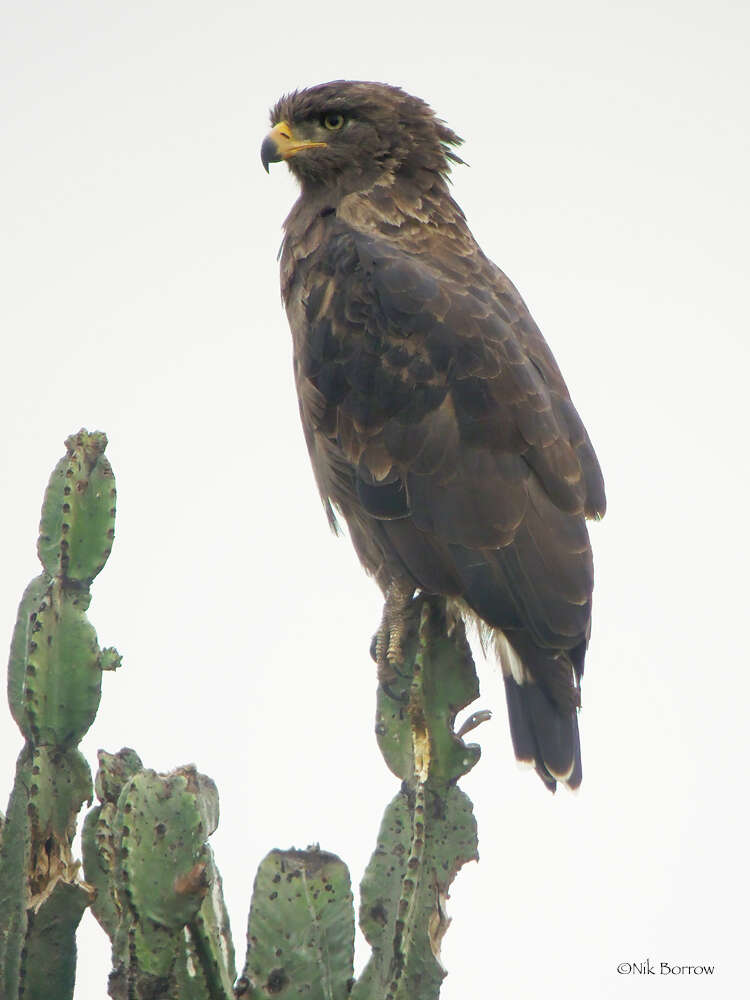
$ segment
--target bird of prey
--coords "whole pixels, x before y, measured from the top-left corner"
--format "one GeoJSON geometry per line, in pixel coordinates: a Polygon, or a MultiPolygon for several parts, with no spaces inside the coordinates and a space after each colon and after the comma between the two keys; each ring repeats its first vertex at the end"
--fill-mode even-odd
{"type": "Polygon", "coordinates": [[[605,512],[604,485],[597,458],[553,355],[512,282],[482,253],[448,187],[450,165],[462,163],[455,150],[462,140],[421,100],[396,87],[372,82],[335,81],[285,95],[271,111],[271,130],[261,145],[262,165],[284,160],[300,184],[301,194],[285,222],[281,259],[281,288],[293,339],[294,368],[302,422],[316,480],[332,527],[343,517],[361,562],[387,596],[377,656],[383,668],[399,658],[399,616],[416,590],[443,596],[492,640],[503,671],[512,739],[517,759],[531,763],[552,792],[559,781],[576,788],[582,779],[577,713],[590,624],[594,567],[585,518],[600,518],[605,512]]]}

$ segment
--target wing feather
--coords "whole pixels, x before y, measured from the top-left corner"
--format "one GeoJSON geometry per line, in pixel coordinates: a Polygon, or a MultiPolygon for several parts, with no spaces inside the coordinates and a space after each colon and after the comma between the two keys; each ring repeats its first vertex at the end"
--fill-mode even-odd
{"type": "Polygon", "coordinates": [[[511,283],[479,253],[473,258],[451,258],[449,266],[427,247],[422,255],[403,252],[390,241],[339,226],[307,278],[306,328],[297,360],[303,422],[307,425],[313,463],[327,468],[317,473],[321,492],[346,516],[359,557],[383,585],[404,574],[423,589],[455,597],[503,637],[503,659],[513,737],[519,757],[532,757],[543,780],[553,788],[556,779],[580,783],[580,756],[575,710],[591,614],[593,564],[584,516],[600,516],[605,511],[604,488],[598,461],[551,352],[511,283]],[[518,677],[505,671],[509,648],[523,668],[518,677]]]}
{"type": "Polygon", "coordinates": [[[301,364],[302,376],[325,398],[309,414],[319,432],[335,437],[347,460],[369,479],[368,497],[377,482],[399,476],[416,526],[448,542],[474,547],[504,547],[511,542],[526,514],[530,484],[539,483],[554,509],[573,515],[603,511],[603,489],[598,462],[549,349],[508,280],[482,257],[479,263],[494,281],[479,273],[471,282],[446,279],[433,257],[414,258],[388,241],[341,226],[326,246],[325,258],[306,294],[308,329],[301,364]]]}

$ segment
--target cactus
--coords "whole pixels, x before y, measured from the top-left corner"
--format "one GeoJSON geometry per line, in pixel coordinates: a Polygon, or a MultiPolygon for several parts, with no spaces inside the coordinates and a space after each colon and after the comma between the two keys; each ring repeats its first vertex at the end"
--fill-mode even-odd
{"type": "Polygon", "coordinates": [[[46,572],[52,577],[87,587],[103,567],[110,553],[114,536],[115,506],[115,487],[112,469],[104,454],[107,444],[107,436],[100,432],[89,433],[83,429],[66,440],[67,454],[59,461],[50,478],[43,505],[37,551],[46,572]]]}
{"type": "Polygon", "coordinates": [[[462,863],[477,857],[476,827],[469,799],[454,784],[479,760],[479,747],[466,745],[453,729],[456,714],[479,694],[476,673],[461,621],[449,625],[442,600],[419,597],[410,603],[403,662],[395,681],[379,685],[376,726],[379,745],[388,766],[404,783],[385,813],[376,848],[361,884],[360,925],[374,953],[357,982],[351,981],[353,928],[348,871],[338,857],[317,850],[271,852],[261,864],[256,878],[248,928],[246,964],[235,994],[247,1000],[269,996],[308,996],[312,1000],[333,1000],[350,995],[357,1000],[430,1000],[437,997],[445,972],[439,961],[440,943],[447,926],[446,901],[450,884],[462,863]]]}
{"type": "Polygon", "coordinates": [[[101,649],[87,616],[91,583],[107,561],[114,534],[115,494],[113,473],[104,455],[106,436],[82,431],[66,440],[67,452],[53,471],[43,504],[38,551],[44,571],[29,584],[21,600],[9,658],[8,693],[11,710],[25,740],[6,817],[0,816],[0,988],[3,998],[72,998],[76,961],[75,930],[87,905],[111,940],[113,965],[108,991],[113,1000],[166,997],[172,1000],[221,1000],[303,996],[315,1000],[435,1000],[446,972],[440,962],[440,943],[448,925],[445,905],[450,885],[462,863],[477,857],[476,828],[470,801],[455,783],[479,761],[479,748],[465,743],[462,736],[487,715],[479,712],[456,733],[455,716],[478,695],[478,683],[462,622],[449,619],[442,599],[417,596],[408,607],[402,663],[393,679],[378,686],[375,733],[386,764],[403,784],[384,814],[376,847],[361,884],[359,923],[373,952],[358,980],[353,979],[354,910],[349,871],[339,858],[318,848],[272,850],[258,868],[250,910],[244,971],[238,982],[220,877],[207,842],[219,819],[218,793],[212,781],[191,765],[163,774],[145,768],[134,749],[99,753],[99,767],[93,789],[89,766],[76,748],[97,714],[103,673],[121,665],[115,649],[101,649]],[[96,791],[97,803],[85,817],[82,836],[85,881],[71,850],[78,812],[96,791]]]}
{"type": "Polygon", "coordinates": [[[248,948],[244,973],[237,985],[236,996],[249,1000],[256,997],[302,995],[312,1000],[346,1000],[353,981],[354,919],[350,877],[346,865],[336,856],[312,847],[305,851],[271,851],[260,865],[255,881],[248,925],[248,948]]]}
{"type": "Polygon", "coordinates": [[[75,975],[75,929],[94,892],[82,879],[71,850],[77,816],[83,803],[92,797],[91,773],[77,746],[94,719],[100,699],[102,671],[120,665],[115,650],[101,651],[86,613],[90,600],[89,586],[106,561],[112,544],[116,489],[110,465],[104,457],[107,436],[81,431],[66,440],[67,452],[52,474],[43,502],[38,549],[44,572],[29,584],[21,600],[9,657],[8,692],[11,712],[24,737],[0,847],[0,981],[4,998],[71,998],[75,975]]]}
{"type": "Polygon", "coordinates": [[[142,770],[142,762],[137,753],[129,748],[125,748],[113,755],[102,750],[98,752],[99,767],[95,780],[95,791],[100,803],[89,811],[84,821],[82,833],[82,845],[84,868],[87,881],[94,887],[96,893],[91,905],[94,916],[112,941],[120,921],[121,906],[112,877],[115,870],[115,851],[113,832],[119,796],[128,780],[142,770]]]}
{"type": "Polygon", "coordinates": [[[113,971],[110,977],[110,995],[114,998],[150,996],[223,1000],[231,996],[235,975],[233,949],[221,889],[221,881],[206,841],[218,824],[218,794],[212,781],[188,766],[166,775],[143,769],[136,753],[126,748],[113,756],[100,751],[96,788],[101,804],[89,812],[83,828],[84,871],[98,892],[91,909],[113,943],[113,971]]]}
{"type": "Polygon", "coordinates": [[[476,827],[470,800],[454,783],[479,760],[479,747],[465,744],[453,728],[456,714],[478,696],[478,684],[462,621],[448,624],[443,600],[419,597],[410,604],[411,630],[405,646],[405,664],[396,682],[379,686],[376,729],[379,745],[389,767],[404,783],[385,813],[375,850],[361,884],[360,926],[374,952],[351,994],[357,1000],[437,997],[445,971],[439,960],[441,940],[448,926],[446,907],[449,887],[462,863],[478,858],[476,827]]]}

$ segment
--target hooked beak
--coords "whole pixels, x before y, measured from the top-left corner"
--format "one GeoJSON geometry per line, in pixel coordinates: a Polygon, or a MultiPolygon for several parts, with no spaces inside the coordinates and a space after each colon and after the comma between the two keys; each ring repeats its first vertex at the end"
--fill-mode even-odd
{"type": "Polygon", "coordinates": [[[261,159],[264,169],[269,173],[269,163],[273,163],[288,159],[303,150],[318,147],[326,147],[328,143],[300,140],[296,138],[288,122],[282,121],[275,125],[263,141],[261,148],[261,159]]]}

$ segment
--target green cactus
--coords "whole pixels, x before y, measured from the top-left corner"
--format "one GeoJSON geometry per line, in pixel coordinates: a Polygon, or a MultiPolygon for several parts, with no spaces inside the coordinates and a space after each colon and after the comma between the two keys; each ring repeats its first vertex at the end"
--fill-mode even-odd
{"type": "Polygon", "coordinates": [[[445,972],[439,961],[440,942],[448,924],[445,906],[449,886],[462,863],[477,857],[476,827],[470,802],[454,783],[479,760],[479,747],[466,745],[453,728],[457,713],[478,695],[477,679],[462,622],[448,623],[443,601],[418,597],[410,604],[403,660],[395,680],[379,687],[376,729],[380,748],[389,767],[404,783],[385,813],[376,848],[361,885],[360,925],[374,952],[358,981],[351,980],[353,927],[349,873],[338,857],[315,850],[272,851],[260,865],[255,883],[248,928],[246,963],[235,994],[243,998],[308,996],[313,1000],[333,1000],[350,995],[357,1000],[431,1000],[437,996],[445,972]]]}
{"type": "Polygon", "coordinates": [[[188,766],[165,775],[142,769],[135,751],[123,750],[115,756],[99,752],[100,764],[96,785],[101,804],[90,812],[84,825],[83,850],[85,873],[98,892],[92,910],[112,941],[114,959],[109,991],[112,998],[163,996],[178,1000],[230,998],[235,975],[234,956],[218,871],[206,841],[218,824],[218,794],[212,781],[188,766]]]}
{"type": "Polygon", "coordinates": [[[107,444],[107,436],[100,432],[89,433],[83,430],[65,440],[67,454],[58,463],[50,479],[44,499],[37,550],[42,565],[50,576],[88,585],[104,566],[111,550],[114,533],[116,491],[112,469],[104,454],[107,444]]]}
{"type": "Polygon", "coordinates": [[[393,678],[378,688],[375,732],[387,766],[403,783],[382,820],[377,846],[361,883],[359,923],[373,952],[358,981],[353,978],[354,910],[349,872],[340,858],[319,849],[271,851],[259,866],[250,910],[244,975],[235,983],[235,960],[220,878],[208,841],[219,819],[218,794],[212,781],[188,765],[164,775],[145,768],[134,750],[100,754],[94,788],[88,765],[76,748],[97,714],[103,673],[121,665],[116,649],[101,649],[87,616],[91,582],[109,557],[114,532],[115,490],[112,470],[104,456],[106,436],[82,431],[66,440],[67,453],[54,470],[44,498],[38,551],[44,570],[23,593],[11,644],[8,677],[9,706],[25,740],[6,817],[0,817],[0,992],[4,1000],[72,998],[76,959],[75,930],[87,905],[112,942],[113,969],[108,984],[112,1000],[220,1000],[304,996],[314,1000],[435,1000],[445,973],[439,959],[441,939],[448,925],[445,904],[451,882],[463,863],[478,856],[472,805],[455,783],[478,762],[480,750],[461,738],[484,714],[454,733],[455,715],[478,695],[477,679],[462,623],[448,618],[443,600],[418,596],[409,604],[401,665],[393,678]],[[82,838],[85,882],[71,850],[78,813],[95,791],[98,801],[85,818],[82,838]]]}
{"type": "Polygon", "coordinates": [[[311,1000],[344,1000],[349,994],[353,980],[354,926],[353,900],[348,869],[338,857],[315,848],[304,851],[271,851],[261,863],[255,880],[248,927],[248,947],[244,973],[237,985],[236,995],[248,1000],[270,996],[287,997],[303,995],[311,1000]]]}
{"type": "Polygon", "coordinates": [[[110,754],[102,750],[98,751],[99,767],[95,781],[96,794],[100,804],[91,809],[85,817],[82,833],[82,848],[85,876],[96,892],[91,908],[95,917],[110,938],[114,939],[121,916],[121,907],[113,877],[115,869],[115,849],[113,831],[119,796],[126,782],[143,768],[140,758],[132,749],[124,748],[117,754],[110,754]]]}
{"type": "Polygon", "coordinates": [[[25,589],[18,609],[16,622],[11,642],[8,666],[8,698],[12,716],[26,738],[31,739],[30,725],[25,709],[26,702],[25,687],[27,678],[28,656],[31,638],[32,624],[31,616],[38,609],[46,592],[52,583],[46,573],[33,579],[25,589]]]}
{"type": "Polygon", "coordinates": [[[360,926],[374,953],[352,991],[354,1000],[426,1000],[437,997],[445,971],[439,960],[440,944],[448,925],[446,903],[449,887],[462,863],[478,858],[476,827],[470,800],[454,783],[479,760],[479,747],[465,744],[453,728],[456,714],[478,696],[478,682],[462,622],[448,623],[442,600],[419,597],[410,606],[410,631],[404,646],[404,665],[395,681],[379,688],[376,729],[379,744],[389,768],[404,781],[401,789],[386,811],[375,850],[361,884],[360,926]]]}
{"type": "Polygon", "coordinates": [[[55,998],[72,996],[75,964],[74,934],[81,916],[91,897],[91,889],[79,879],[78,866],[71,854],[75,815],[91,792],[90,774],[83,758],[75,751],[58,751],[26,745],[19,758],[0,849],[0,992],[3,997],[55,998]]]}
{"type": "Polygon", "coordinates": [[[20,755],[0,847],[0,971],[3,997],[45,998],[72,997],[75,972],[75,930],[95,891],[81,879],[71,848],[77,816],[84,801],[90,801],[93,791],[89,766],[76,748],[95,717],[101,695],[101,671],[120,665],[116,650],[99,651],[96,634],[86,615],[90,600],[89,585],[106,560],[113,537],[115,490],[111,467],[103,456],[107,436],[82,431],[66,440],[67,452],[52,475],[43,503],[38,550],[45,571],[28,585],[22,598],[11,644],[8,674],[8,692],[11,711],[26,741],[20,755]]]}

